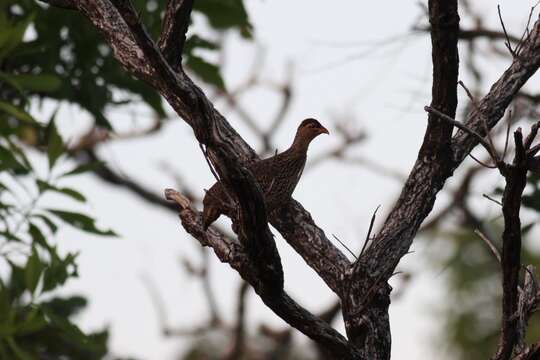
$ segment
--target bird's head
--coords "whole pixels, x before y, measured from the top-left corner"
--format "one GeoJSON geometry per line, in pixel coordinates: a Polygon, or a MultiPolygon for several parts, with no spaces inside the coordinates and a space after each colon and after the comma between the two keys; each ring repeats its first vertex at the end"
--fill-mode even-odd
{"type": "Polygon", "coordinates": [[[297,132],[297,136],[306,139],[310,141],[316,137],[321,134],[329,134],[329,132],[324,126],[323,127],[317,119],[309,118],[302,121],[298,128],[297,132]]]}

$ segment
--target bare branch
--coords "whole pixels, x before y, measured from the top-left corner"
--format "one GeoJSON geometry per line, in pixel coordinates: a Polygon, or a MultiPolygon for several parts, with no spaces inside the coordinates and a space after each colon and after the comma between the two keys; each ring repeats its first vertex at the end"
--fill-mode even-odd
{"type": "Polygon", "coordinates": [[[428,106],[425,106],[424,109],[426,112],[434,114],[441,118],[443,120],[451,124],[461,130],[467,133],[476,137],[479,142],[488,152],[494,161],[497,162],[497,159],[494,153],[492,153],[492,148],[491,144],[486,141],[481,135],[472,129],[469,128],[463,124],[455,120],[449,116],[439,111],[428,106]]]}
{"type": "MultiPolygon", "coordinates": [[[[183,71],[174,72],[163,57],[157,47],[149,37],[129,1],[115,0],[115,7],[107,0],[80,0],[77,5],[80,10],[102,33],[113,50],[115,56],[126,69],[158,89],[176,111],[193,129],[197,140],[208,147],[208,156],[219,172],[226,170],[224,160],[229,158],[230,164],[248,164],[257,159],[257,155],[249,145],[243,140],[209,101],[202,91],[187,76],[183,71]]],[[[292,201],[284,207],[278,217],[271,219],[272,223],[289,243],[323,279],[333,291],[340,292],[340,279],[345,269],[350,263],[344,255],[340,252],[316,225],[308,212],[303,209],[297,202],[292,201]]]]}
{"type": "Polygon", "coordinates": [[[491,201],[500,206],[502,206],[502,203],[499,201],[486,194],[482,194],[483,197],[491,201]]]}
{"type": "Polygon", "coordinates": [[[285,321],[332,352],[335,358],[352,359],[367,359],[359,351],[349,344],[346,339],[322,320],[310,313],[295,302],[283,291],[277,292],[272,288],[268,289],[265,280],[258,277],[258,272],[246,252],[244,247],[238,242],[226,238],[211,228],[204,232],[201,215],[192,208],[190,202],[178,192],[168,188],[165,193],[167,199],[174,202],[178,205],[183,227],[204,246],[210,246],[222,262],[227,263],[239,273],[253,288],[267,306],[285,321]]]}
{"type": "Polygon", "coordinates": [[[501,256],[498,250],[489,238],[482,233],[479,229],[476,229],[474,232],[478,237],[486,243],[491,251],[494,255],[498,261],[500,264],[501,262],[501,256]]]}
{"type": "Polygon", "coordinates": [[[376,214],[378,210],[380,207],[380,205],[378,205],[376,209],[375,209],[371,218],[371,219],[368,231],[362,248],[359,256],[363,256],[362,255],[364,252],[370,239],[371,234],[376,217],[376,214]]]}
{"type": "Polygon", "coordinates": [[[513,166],[507,167],[505,189],[503,195],[502,208],[504,220],[503,244],[501,258],[501,265],[503,276],[502,284],[503,288],[502,323],[502,330],[500,338],[498,351],[492,360],[506,360],[511,358],[515,347],[519,340],[518,319],[516,315],[518,308],[518,299],[519,273],[521,266],[521,223],[519,215],[521,204],[521,197],[526,184],[527,169],[526,164],[526,154],[520,129],[514,133],[516,148],[513,166]]]}
{"type": "Polygon", "coordinates": [[[497,5],[498,14],[499,18],[505,37],[505,45],[508,49],[514,58],[515,57],[517,56],[516,52],[512,49],[511,44],[504,22],[502,18],[501,12],[500,5],[497,5]]]}

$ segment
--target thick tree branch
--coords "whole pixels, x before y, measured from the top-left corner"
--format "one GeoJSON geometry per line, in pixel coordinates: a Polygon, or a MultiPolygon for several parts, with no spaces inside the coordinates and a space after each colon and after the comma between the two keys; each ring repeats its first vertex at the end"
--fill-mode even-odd
{"type": "Polygon", "coordinates": [[[540,342],[536,342],[538,343],[533,344],[529,347],[523,352],[517,356],[512,359],[515,360],[538,360],[540,357],[540,342]]]}
{"type": "MultiPolygon", "coordinates": [[[[417,161],[408,179],[396,204],[387,219],[381,231],[375,238],[372,244],[356,262],[348,274],[346,293],[342,295],[345,324],[349,339],[360,348],[371,354],[373,359],[390,359],[391,339],[388,312],[390,288],[386,283],[393,273],[399,261],[407,252],[422,221],[432,209],[436,192],[442,188],[445,177],[449,176],[446,168],[452,157],[451,146],[452,125],[445,122],[430,114],[427,128],[417,161]]],[[[432,101],[431,105],[454,118],[457,106],[458,52],[457,48],[459,25],[459,18],[457,8],[457,0],[429,0],[429,16],[431,27],[433,72],[432,101]]]]}
{"type": "Polygon", "coordinates": [[[504,221],[503,244],[501,258],[501,265],[503,276],[502,285],[503,283],[502,330],[498,350],[493,360],[506,360],[511,358],[515,346],[518,340],[518,318],[517,314],[518,304],[518,294],[519,274],[521,266],[520,256],[521,252],[521,232],[520,211],[522,194],[526,184],[527,169],[526,164],[526,156],[521,131],[517,130],[514,135],[516,146],[516,153],[513,165],[506,167],[506,184],[503,196],[502,206],[504,221]]]}
{"type": "Polygon", "coordinates": [[[190,16],[194,0],[169,0],[167,3],[160,36],[158,43],[160,49],[163,55],[171,67],[176,71],[180,69],[182,58],[182,54],[186,38],[186,34],[189,24],[190,16]]]}
{"type": "Polygon", "coordinates": [[[225,176],[221,179],[227,187],[233,190],[238,201],[239,209],[238,208],[240,225],[238,236],[248,255],[250,260],[255,266],[256,274],[253,274],[265,283],[265,290],[279,292],[283,291],[284,276],[280,258],[273,236],[268,226],[268,222],[264,200],[262,193],[252,174],[245,168],[241,166],[237,166],[228,159],[224,157],[226,168],[221,172],[225,176]]]}
{"type": "Polygon", "coordinates": [[[329,350],[335,359],[368,359],[346,341],[347,340],[324,321],[316,317],[296,303],[283,291],[278,292],[273,288],[268,288],[265,280],[258,277],[256,266],[250,259],[243,245],[236,241],[225,237],[211,228],[207,231],[203,231],[201,215],[190,207],[190,202],[175,190],[166,190],[166,198],[175,202],[180,206],[180,216],[183,228],[203,245],[211,247],[222,262],[227,263],[239,273],[254,289],[268,307],[289,324],[329,350]]]}
{"type": "MultiPolygon", "coordinates": [[[[369,283],[369,286],[362,286],[357,293],[371,296],[373,301],[384,296],[384,292],[378,297],[366,290],[371,288],[384,289],[382,285],[376,286],[380,282],[385,281],[390,277],[399,261],[408,251],[419,226],[432,209],[436,196],[446,181],[469,153],[479,142],[476,136],[459,131],[453,138],[451,146],[452,152],[447,162],[432,162],[431,158],[420,153],[399,199],[384,224],[372,245],[361,259],[357,268],[361,284],[369,283]]],[[[464,125],[485,137],[484,123],[490,129],[495,126],[502,117],[507,107],[523,85],[536,71],[540,65],[540,21],[537,21],[521,47],[520,54],[492,87],[487,95],[479,101],[464,123],[464,125]]]]}
{"type": "MultiPolygon", "coordinates": [[[[488,93],[478,102],[476,107],[471,112],[464,123],[465,126],[477,132],[485,137],[484,122],[489,129],[493,128],[503,116],[506,109],[510,103],[518,93],[521,88],[526,82],[537,70],[540,65],[540,20],[537,20],[532,30],[524,41],[520,51],[519,58],[514,59],[511,65],[493,85],[488,93]]],[[[452,170],[455,169],[478,143],[477,139],[470,135],[460,131],[454,136],[452,141],[453,155],[453,161],[452,170]]]]}
{"type": "MultiPolygon", "coordinates": [[[[135,11],[127,1],[115,0],[115,7],[107,0],[82,0],[77,3],[78,10],[85,14],[102,34],[111,47],[117,59],[126,70],[152,85],[164,96],[174,109],[193,129],[197,140],[208,147],[209,157],[219,170],[224,167],[219,165],[224,157],[246,164],[256,160],[257,156],[251,147],[243,140],[209,101],[199,87],[192,82],[181,69],[176,73],[167,63],[140,23],[135,11]],[[221,156],[215,151],[222,151],[221,156]]],[[[281,217],[271,221],[293,247],[299,251],[304,260],[315,270],[332,290],[339,293],[340,289],[340,280],[349,263],[345,256],[339,251],[316,225],[309,214],[297,203],[292,201],[282,213],[286,218],[281,217]],[[333,264],[329,269],[320,265],[326,263],[333,264]]]]}

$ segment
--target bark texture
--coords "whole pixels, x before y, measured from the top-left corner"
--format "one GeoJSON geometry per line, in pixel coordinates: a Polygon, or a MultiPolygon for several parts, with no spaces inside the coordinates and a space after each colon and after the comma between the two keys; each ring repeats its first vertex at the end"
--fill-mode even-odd
{"type": "MultiPolygon", "coordinates": [[[[247,165],[258,159],[257,155],[220,114],[198,86],[186,75],[181,65],[181,55],[193,1],[172,0],[168,2],[158,46],[147,33],[129,0],[49,0],[48,4],[79,11],[86,16],[101,33],[126,71],[153,86],[193,130],[195,137],[223,183],[239,200],[240,228],[238,240],[229,239],[213,229],[203,230],[200,216],[180,194],[168,189],[167,197],[179,206],[183,228],[203,245],[212,247],[218,258],[232,267],[253,287],[264,303],[286,322],[314,340],[336,359],[358,359],[385,360],[390,358],[391,336],[388,311],[391,289],[388,282],[402,257],[406,255],[421,224],[432,209],[438,193],[455,170],[480,140],[474,133],[484,135],[499,122],[509,104],[521,88],[540,66],[540,21],[536,22],[521,46],[519,54],[486,95],[479,100],[463,125],[472,131],[459,131],[452,137],[453,124],[430,112],[423,142],[414,165],[404,185],[400,196],[372,243],[353,264],[330,241],[301,204],[292,200],[268,218],[262,194],[247,165]],[[268,225],[268,220],[305,261],[340,298],[347,332],[347,339],[325,322],[297,304],[283,289],[284,277],[280,257],[268,225]]],[[[457,45],[460,36],[457,0],[429,0],[429,14],[432,45],[433,78],[431,107],[452,118],[456,114],[459,59],[457,45]]],[[[503,271],[503,287],[508,295],[503,304],[504,320],[498,359],[506,359],[523,337],[520,330],[538,304],[539,297],[534,286],[536,278],[531,275],[522,296],[517,294],[519,254],[518,248],[519,212],[518,219],[509,216],[502,262],[510,264],[503,271]],[[511,316],[517,311],[521,314],[517,320],[511,316]]],[[[519,207],[520,191],[514,190],[504,195],[508,213],[514,216],[519,207]]],[[[520,353],[524,360],[538,353],[538,345],[520,353]]],[[[522,189],[522,178],[509,181],[510,189],[522,189]]],[[[532,166],[537,158],[528,158],[528,166],[532,166]]]]}

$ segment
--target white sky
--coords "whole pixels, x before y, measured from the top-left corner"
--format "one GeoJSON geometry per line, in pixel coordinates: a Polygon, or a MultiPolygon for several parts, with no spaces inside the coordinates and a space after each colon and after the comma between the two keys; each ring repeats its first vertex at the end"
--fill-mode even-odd
{"type": "MultiPolygon", "coordinates": [[[[300,120],[306,117],[316,117],[332,131],[332,121],[337,115],[354,120],[368,131],[369,138],[351,153],[367,157],[380,164],[407,173],[414,160],[423,136],[426,118],[422,108],[430,102],[431,72],[430,40],[428,36],[406,37],[378,50],[374,42],[405,34],[420,12],[416,1],[384,1],[374,2],[305,0],[291,1],[269,1],[247,0],[246,4],[255,28],[257,41],[265,47],[267,55],[262,77],[272,80],[284,79],[286,63],[295,63],[294,103],[278,136],[279,149],[287,147],[300,120]]],[[[151,360],[172,359],[186,342],[182,339],[166,339],[161,336],[155,309],[141,279],[142,275],[153,278],[165,301],[170,326],[187,327],[204,322],[208,313],[200,284],[183,271],[179,259],[185,257],[197,262],[199,258],[199,244],[185,233],[174,214],[149,206],[125,191],[110,187],[89,176],[81,176],[68,183],[81,190],[91,201],[85,209],[99,219],[102,226],[112,228],[122,235],[121,239],[92,237],[64,227],[59,235],[59,245],[64,250],[79,250],[80,278],[70,282],[65,293],[84,293],[90,300],[90,306],[79,319],[84,329],[94,329],[110,324],[112,351],[119,355],[151,360]]],[[[372,212],[378,204],[382,205],[376,229],[398,194],[401,184],[396,180],[380,176],[360,167],[353,167],[335,162],[327,162],[305,174],[294,195],[311,213],[317,223],[328,235],[335,234],[351,248],[358,250],[367,230],[372,212]]],[[[175,120],[158,135],[142,140],[119,141],[102,147],[101,153],[114,168],[160,193],[167,187],[174,187],[174,180],[163,173],[158,163],[166,162],[179,172],[190,186],[200,193],[213,182],[189,128],[180,120],[175,120]]],[[[433,305],[440,301],[445,276],[425,265],[426,242],[412,245],[415,253],[407,256],[397,269],[411,271],[415,275],[404,296],[390,306],[394,358],[407,359],[434,358],[432,345],[437,330],[433,305]]],[[[323,283],[283,241],[277,238],[286,277],[286,289],[302,304],[312,311],[322,310],[332,302],[333,295],[323,283]]],[[[255,53],[254,46],[233,38],[229,41],[225,78],[230,89],[242,81],[255,53]]],[[[223,314],[231,319],[239,278],[229,267],[213,260],[212,281],[223,314]]],[[[532,1],[500,0],[507,25],[512,33],[518,33],[526,21],[532,1]]],[[[261,123],[272,118],[276,107],[275,99],[258,90],[245,99],[244,104],[261,123]]],[[[249,323],[254,328],[262,322],[279,327],[284,323],[265,308],[256,296],[251,295],[248,308],[249,323]]],[[[71,108],[62,110],[62,130],[66,135],[77,132],[87,115],[71,108]]],[[[492,28],[497,28],[496,1],[475,1],[476,6],[484,10],[492,28]]],[[[335,145],[336,137],[319,137],[310,148],[310,157],[335,145]]],[[[217,104],[246,139],[251,142],[254,135],[221,105],[217,104]]],[[[506,64],[500,62],[488,65],[489,81],[497,78],[506,64]]],[[[129,127],[132,123],[130,114],[111,114],[114,124],[119,124],[123,117],[129,127]]],[[[399,289],[399,278],[393,284],[399,289]]]]}

